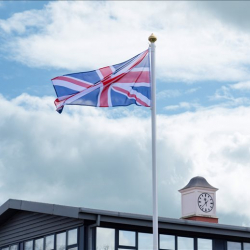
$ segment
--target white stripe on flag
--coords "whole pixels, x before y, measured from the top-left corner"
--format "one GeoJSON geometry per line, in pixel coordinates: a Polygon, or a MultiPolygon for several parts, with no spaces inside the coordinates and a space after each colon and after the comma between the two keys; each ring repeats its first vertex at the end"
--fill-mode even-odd
{"type": "MultiPolygon", "coordinates": [[[[124,87],[124,85],[120,86],[119,87],[125,90],[131,94],[131,95],[135,95],[136,97],[144,102],[149,106],[150,106],[150,99],[149,99],[145,96],[135,90],[131,89],[131,87],[127,86],[129,87],[124,87]]],[[[128,98],[131,99],[135,99],[135,97],[130,97],[122,92],[116,89],[112,89],[115,91],[120,93],[124,95],[128,98]]],[[[140,103],[137,104],[141,105],[140,103]]]]}
{"type": "Polygon", "coordinates": [[[113,73],[114,72],[115,72],[116,69],[112,66],[110,66],[110,67],[113,73]]]}
{"type": "Polygon", "coordinates": [[[96,72],[100,78],[101,81],[104,77],[99,69],[97,70],[96,71],[96,72]]]}
{"type": "Polygon", "coordinates": [[[150,87],[150,83],[143,82],[145,83],[115,83],[111,85],[113,86],[117,86],[122,88],[125,87],[125,88],[128,87],[134,87],[132,86],[137,87],[150,87]]]}
{"type": "Polygon", "coordinates": [[[140,67],[136,68],[137,67],[133,68],[129,71],[132,72],[137,72],[139,71],[142,72],[140,71],[149,72],[150,68],[149,70],[149,67],[140,67]]]}
{"type": "Polygon", "coordinates": [[[80,79],[79,78],[75,78],[70,76],[64,76],[65,78],[69,78],[74,80],[75,81],[84,83],[89,85],[93,85],[94,84],[80,79]]]}
{"type": "Polygon", "coordinates": [[[72,82],[68,82],[61,80],[57,80],[56,78],[54,81],[53,79],[53,84],[55,87],[58,86],[69,88],[69,89],[77,91],[81,91],[87,88],[71,83],[72,82]]]}
{"type": "Polygon", "coordinates": [[[145,51],[140,54],[125,67],[121,70],[120,70],[115,74],[114,74],[111,76],[112,78],[117,76],[118,75],[122,74],[123,73],[127,73],[133,64],[139,59],[140,59],[141,55],[145,53],[145,51]]]}
{"type": "Polygon", "coordinates": [[[76,94],[70,98],[65,101],[65,104],[69,104],[78,99],[84,96],[97,89],[100,88],[100,84],[96,84],[96,85],[91,86],[93,87],[88,88],[77,94],[76,94]]]}

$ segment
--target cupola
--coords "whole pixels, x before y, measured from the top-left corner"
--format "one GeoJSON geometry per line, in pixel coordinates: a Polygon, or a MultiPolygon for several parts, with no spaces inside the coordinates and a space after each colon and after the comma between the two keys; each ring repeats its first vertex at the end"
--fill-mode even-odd
{"type": "Polygon", "coordinates": [[[198,176],[191,179],[187,185],[183,188],[178,191],[182,194],[181,195],[182,215],[181,219],[200,221],[214,223],[218,223],[218,217],[216,217],[216,192],[218,189],[210,185],[204,177],[198,176]]]}

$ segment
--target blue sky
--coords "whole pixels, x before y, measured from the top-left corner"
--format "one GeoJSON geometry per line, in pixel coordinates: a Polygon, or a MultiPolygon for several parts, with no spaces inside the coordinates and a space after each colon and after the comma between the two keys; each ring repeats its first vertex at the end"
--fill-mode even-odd
{"type": "Polygon", "coordinates": [[[249,209],[242,209],[242,203],[250,202],[250,196],[241,202],[237,198],[244,195],[249,186],[247,176],[250,172],[250,121],[249,117],[250,89],[250,31],[249,27],[250,19],[247,10],[250,4],[243,1],[202,2],[190,1],[145,2],[93,1],[1,1],[0,6],[0,134],[0,168],[5,177],[0,177],[1,203],[10,198],[25,199],[137,213],[151,214],[151,191],[148,183],[151,177],[150,164],[150,110],[139,107],[104,109],[96,109],[88,107],[66,107],[62,115],[57,115],[53,102],[55,95],[50,79],[59,75],[90,70],[125,61],[147,48],[149,35],[153,32],[159,37],[156,44],[158,139],[159,189],[159,214],[163,216],[180,218],[180,195],[177,191],[196,175],[202,175],[214,186],[219,188],[217,210],[222,223],[230,224],[249,225],[250,221],[249,209]],[[13,185],[19,178],[19,168],[22,172],[22,182],[17,185],[13,185]],[[169,208],[168,199],[174,200],[169,208]],[[82,195],[83,199],[79,201],[78,196],[82,195]],[[75,189],[80,190],[72,195],[75,189]]]}
{"type": "MultiPolygon", "coordinates": [[[[7,20],[15,21],[9,27],[9,31],[1,33],[1,42],[3,46],[1,49],[1,76],[2,80],[1,82],[4,86],[1,91],[3,95],[9,98],[15,97],[25,92],[29,94],[38,96],[53,95],[53,90],[50,85],[49,79],[58,75],[74,72],[74,68],[71,69],[67,63],[62,67],[58,65],[47,65],[45,61],[40,65],[31,66],[31,58],[26,58],[25,63],[22,63],[25,58],[18,58],[14,54],[16,44],[12,43],[12,50],[8,46],[8,42],[17,39],[17,43],[38,35],[42,35],[46,36],[46,25],[49,25],[49,21],[43,20],[44,27],[32,22],[35,17],[29,17],[28,13],[37,10],[43,11],[49,3],[48,1],[39,1],[35,2],[25,1],[21,1],[17,3],[13,1],[1,2],[1,18],[7,24],[7,20]],[[14,17],[18,13],[24,13],[25,17],[14,17]],[[19,24],[23,22],[23,27],[19,24]],[[31,19],[29,24],[28,18],[31,19]],[[25,27],[25,31],[21,30],[25,27]],[[21,27],[14,27],[16,25],[21,27]]],[[[203,69],[191,69],[197,72],[186,72],[188,67],[184,62],[185,70],[185,76],[179,78],[177,72],[172,76],[158,77],[157,87],[158,97],[158,113],[169,114],[180,113],[187,110],[194,111],[200,106],[207,107],[217,105],[227,105],[234,106],[226,97],[214,98],[221,87],[229,87],[229,91],[232,98],[240,98],[247,97],[249,92],[241,91],[230,88],[230,85],[237,83],[241,80],[244,74],[248,69],[248,66],[245,61],[236,63],[238,67],[233,68],[233,70],[243,71],[240,76],[234,77],[231,81],[230,77],[224,76],[223,70],[220,75],[221,79],[217,79],[217,74],[209,80],[209,76],[203,76],[204,72],[199,72],[203,69]],[[181,105],[179,103],[186,103],[181,105]]],[[[112,63],[119,63],[112,57],[112,61],[100,54],[101,60],[105,65],[99,64],[103,67],[112,63]]],[[[80,64],[75,66],[76,70],[84,70],[91,69],[86,60],[85,65],[81,68],[80,64]]],[[[142,51],[147,45],[147,37],[145,37],[142,45],[136,44],[142,51]]],[[[167,47],[162,48],[159,46],[158,53],[166,53],[167,47]]],[[[93,58],[94,64],[98,64],[98,56],[93,58]]],[[[212,70],[216,72],[216,62],[212,66],[212,70]]],[[[223,64],[234,64],[235,62],[228,61],[223,64]]],[[[195,41],[191,41],[191,46],[196,46],[195,41]]],[[[175,50],[179,50],[179,47],[186,44],[179,44],[175,50]]],[[[175,69],[183,65],[176,65],[175,69]]],[[[185,54],[181,60],[185,60],[185,54]]],[[[242,105],[248,105],[244,101],[242,105]]],[[[160,28],[156,25],[155,30],[160,28]]],[[[191,52],[187,59],[192,56],[191,52]]],[[[160,71],[164,70],[162,65],[160,71]]],[[[114,19],[108,19],[107,26],[109,21],[114,19]]],[[[212,50],[211,53],[217,53],[212,50]]],[[[135,40],[139,38],[135,36],[135,40]]],[[[234,41],[230,41],[233,45],[234,41]]],[[[54,60],[49,58],[47,60],[54,60]]]]}

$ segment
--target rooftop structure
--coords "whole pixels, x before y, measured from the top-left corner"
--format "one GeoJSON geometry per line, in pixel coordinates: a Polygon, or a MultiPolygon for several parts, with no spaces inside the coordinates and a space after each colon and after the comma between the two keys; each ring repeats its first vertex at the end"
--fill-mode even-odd
{"type": "Polygon", "coordinates": [[[197,177],[193,177],[185,187],[179,190],[179,191],[184,190],[190,188],[197,187],[201,187],[211,189],[218,190],[218,189],[210,185],[205,178],[200,176],[195,176],[197,177]]]}
{"type": "MultiPolygon", "coordinates": [[[[133,214],[91,209],[79,207],[74,207],[10,199],[0,207],[0,250],[118,250],[122,249],[141,250],[152,249],[152,217],[147,215],[133,214]]],[[[209,223],[205,222],[159,217],[159,249],[184,250],[250,250],[250,228],[209,223]]]]}

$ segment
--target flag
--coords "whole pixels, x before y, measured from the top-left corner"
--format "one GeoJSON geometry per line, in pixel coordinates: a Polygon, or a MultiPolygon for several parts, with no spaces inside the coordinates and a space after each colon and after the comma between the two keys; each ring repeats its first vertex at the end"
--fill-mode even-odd
{"type": "Polygon", "coordinates": [[[52,81],[57,97],[55,101],[56,109],[59,113],[61,113],[65,105],[79,105],[100,107],[104,107],[127,106],[133,104],[141,106],[150,107],[151,101],[150,67],[149,49],[124,62],[92,71],[69,74],[53,78],[52,81]]]}

